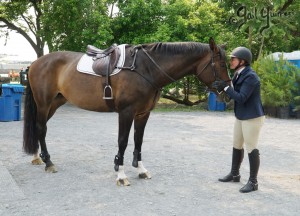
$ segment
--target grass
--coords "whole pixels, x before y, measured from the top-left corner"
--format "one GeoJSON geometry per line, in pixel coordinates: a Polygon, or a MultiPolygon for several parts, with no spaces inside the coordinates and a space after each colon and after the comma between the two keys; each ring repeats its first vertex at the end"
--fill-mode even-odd
{"type": "MultiPolygon", "coordinates": [[[[153,111],[154,112],[198,112],[208,111],[208,101],[200,103],[197,105],[192,106],[188,106],[180,104],[178,104],[175,102],[171,100],[163,98],[160,98],[158,102],[153,111]]],[[[225,112],[232,112],[233,110],[233,103],[231,102],[232,103],[227,103],[227,108],[226,106],[225,112]]],[[[190,98],[190,100],[195,101],[198,99],[197,96],[193,95],[190,98]]]]}
{"type": "Polygon", "coordinates": [[[192,106],[188,106],[180,104],[178,104],[170,100],[162,98],[160,98],[156,106],[153,111],[156,112],[172,112],[177,111],[188,112],[203,111],[207,111],[207,103],[201,103],[197,105],[192,106]]]}

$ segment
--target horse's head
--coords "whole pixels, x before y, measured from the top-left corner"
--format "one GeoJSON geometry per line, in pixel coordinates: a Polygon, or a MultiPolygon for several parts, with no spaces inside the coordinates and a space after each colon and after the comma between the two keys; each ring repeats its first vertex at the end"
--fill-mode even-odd
{"type": "Polygon", "coordinates": [[[213,88],[212,87],[212,83],[217,80],[222,80],[228,82],[229,86],[231,80],[228,73],[226,63],[226,61],[225,46],[217,46],[213,38],[210,38],[209,44],[210,50],[210,52],[203,58],[202,63],[198,65],[196,74],[199,80],[206,84],[208,88],[218,94],[217,90],[213,88]]]}

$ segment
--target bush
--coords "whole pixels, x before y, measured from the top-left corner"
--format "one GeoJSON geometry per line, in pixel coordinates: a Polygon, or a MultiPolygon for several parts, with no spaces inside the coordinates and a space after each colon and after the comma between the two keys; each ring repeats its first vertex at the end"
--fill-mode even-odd
{"type": "Polygon", "coordinates": [[[290,63],[282,58],[278,61],[275,62],[272,57],[266,57],[257,60],[254,64],[253,67],[261,79],[261,92],[262,102],[264,106],[277,107],[286,107],[293,102],[294,98],[293,92],[295,92],[297,88],[296,87],[296,75],[300,70],[294,64],[290,63]]]}
{"type": "Polygon", "coordinates": [[[294,98],[294,102],[295,106],[293,110],[293,111],[298,112],[296,111],[300,111],[300,95],[295,97],[294,98]]]}

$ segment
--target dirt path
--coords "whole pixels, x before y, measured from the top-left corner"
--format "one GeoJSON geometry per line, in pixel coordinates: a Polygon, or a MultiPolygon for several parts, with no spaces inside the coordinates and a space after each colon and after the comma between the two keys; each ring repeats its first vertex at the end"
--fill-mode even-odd
{"type": "Polygon", "coordinates": [[[99,113],[85,111],[65,104],[48,123],[47,141],[52,160],[58,168],[58,173],[52,174],[44,173],[44,166],[34,166],[30,165],[31,157],[22,152],[22,121],[12,122],[0,122],[1,137],[0,142],[0,215],[40,216],[113,215],[127,216],[140,215],[155,216],[188,215],[300,215],[300,121],[267,118],[260,138],[261,166],[259,173],[259,191],[248,194],[240,194],[239,190],[248,178],[249,169],[247,156],[241,166],[242,183],[221,183],[216,180],[229,172],[231,162],[233,114],[226,112],[190,112],[152,113],[146,128],[143,149],[143,163],[153,176],[151,180],[138,180],[136,169],[131,167],[133,147],[133,137],[131,133],[124,161],[126,173],[131,183],[130,187],[117,187],[115,182],[116,174],[113,169],[113,162],[117,149],[117,114],[99,113]]]}

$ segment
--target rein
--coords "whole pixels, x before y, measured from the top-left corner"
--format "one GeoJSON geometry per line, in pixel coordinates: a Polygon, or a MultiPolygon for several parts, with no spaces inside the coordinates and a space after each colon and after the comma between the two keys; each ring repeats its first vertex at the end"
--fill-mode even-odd
{"type": "MultiPolygon", "coordinates": [[[[117,67],[120,69],[128,69],[134,72],[136,72],[141,76],[154,88],[160,91],[163,89],[159,87],[156,84],[151,81],[145,76],[139,73],[135,70],[136,66],[135,67],[136,61],[136,57],[139,50],[140,49],[142,50],[154,65],[158,68],[160,72],[164,74],[170,81],[175,82],[177,81],[165,72],[155,61],[150,55],[142,46],[143,45],[138,45],[133,47],[133,51],[135,51],[130,55],[134,58],[131,66],[127,67],[117,67]]],[[[213,74],[215,78],[215,80],[221,80],[218,75],[218,73],[216,69],[215,68],[215,60],[214,62],[215,57],[220,56],[220,54],[214,55],[212,51],[211,52],[211,58],[210,60],[199,73],[195,74],[199,77],[204,70],[210,65],[212,68],[213,74]]],[[[224,82],[228,82],[232,80],[228,80],[224,82]]],[[[185,87],[185,85],[182,86],[185,87]]]]}
{"type": "MultiPolygon", "coordinates": [[[[216,69],[215,68],[215,60],[214,62],[215,57],[220,56],[220,54],[214,55],[213,54],[211,50],[211,58],[210,60],[200,72],[196,74],[198,76],[207,68],[209,64],[211,65],[214,77],[215,77],[215,80],[221,80],[218,75],[218,73],[216,69]]],[[[153,59],[145,49],[141,46],[141,48],[143,51],[156,67],[167,77],[173,82],[174,82],[178,81],[176,80],[167,74],[153,59]]],[[[230,80],[232,79],[225,81],[226,82],[232,81],[230,80]]]]}
{"type": "Polygon", "coordinates": [[[141,49],[141,45],[137,45],[139,46],[134,46],[133,48],[134,52],[130,55],[134,58],[132,63],[131,66],[127,67],[116,67],[119,69],[127,69],[133,72],[135,72],[141,76],[155,89],[159,91],[160,91],[163,89],[159,87],[154,83],[147,78],[147,77],[135,70],[136,66],[135,65],[136,61],[136,57],[139,50],[140,47],[141,49]]]}
{"type": "Polygon", "coordinates": [[[141,48],[142,50],[152,62],[161,72],[173,82],[176,82],[176,80],[167,74],[154,60],[149,54],[142,46],[141,48]]]}

